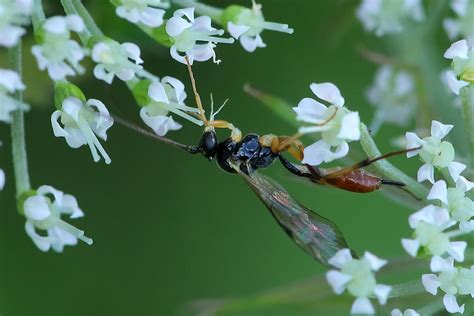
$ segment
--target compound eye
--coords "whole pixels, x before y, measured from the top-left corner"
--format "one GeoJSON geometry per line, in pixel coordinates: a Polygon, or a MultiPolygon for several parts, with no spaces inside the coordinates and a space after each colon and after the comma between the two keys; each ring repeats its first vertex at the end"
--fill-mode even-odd
{"type": "Polygon", "coordinates": [[[199,147],[200,147],[204,156],[210,160],[216,155],[217,145],[218,145],[217,138],[217,137],[214,131],[207,131],[205,132],[204,132],[199,143],[199,147]]]}

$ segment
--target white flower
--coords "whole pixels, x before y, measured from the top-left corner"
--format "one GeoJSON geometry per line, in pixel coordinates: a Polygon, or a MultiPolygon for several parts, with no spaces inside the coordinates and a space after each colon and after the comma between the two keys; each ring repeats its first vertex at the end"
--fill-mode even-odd
{"type": "Polygon", "coordinates": [[[367,90],[366,95],[369,101],[376,109],[375,116],[371,125],[371,130],[373,133],[377,131],[382,123],[386,122],[401,126],[406,126],[411,120],[413,113],[417,106],[417,97],[415,91],[415,84],[413,78],[408,72],[402,71],[395,71],[392,66],[386,65],[379,68],[375,76],[372,86],[367,90]]]}
{"type": "Polygon", "coordinates": [[[232,20],[227,23],[227,30],[235,39],[239,39],[241,44],[246,51],[250,52],[254,52],[257,47],[266,47],[266,45],[259,34],[264,30],[270,30],[292,34],[294,30],[289,28],[287,24],[283,24],[265,21],[264,17],[262,13],[260,4],[256,4],[254,0],[253,3],[252,9],[242,7],[237,15],[235,15],[232,20]]]}
{"type": "Polygon", "coordinates": [[[452,44],[449,49],[445,52],[444,57],[452,60],[452,69],[446,73],[446,77],[448,85],[455,95],[459,95],[461,89],[466,86],[474,82],[474,46],[469,47],[467,41],[463,39],[452,44]]]}
{"type": "Polygon", "coordinates": [[[1,170],[0,168],[0,191],[3,190],[3,189],[5,185],[6,178],[5,173],[2,168],[1,170]]]}
{"type": "Polygon", "coordinates": [[[96,136],[106,141],[107,139],[107,131],[113,124],[113,119],[109,116],[109,112],[105,106],[101,101],[94,99],[90,99],[84,103],[80,99],[73,97],[68,97],[62,103],[62,109],[54,111],[51,117],[53,132],[56,137],[64,137],[68,145],[73,148],[77,148],[87,144],[92,154],[94,161],[98,162],[100,158],[97,149],[108,164],[112,163],[110,158],[96,136]],[[59,124],[59,118],[61,123],[64,127],[59,124]]]}
{"type": "Polygon", "coordinates": [[[406,133],[406,137],[407,149],[421,147],[421,149],[407,152],[407,157],[409,158],[418,155],[425,164],[418,170],[417,179],[420,182],[427,180],[434,184],[434,168],[441,169],[448,168],[449,173],[454,181],[457,181],[460,174],[466,167],[465,165],[454,161],[455,153],[453,145],[449,142],[441,140],[452,130],[453,125],[445,125],[433,119],[431,127],[431,136],[420,139],[415,133],[409,132],[406,133]]]}
{"type": "Polygon", "coordinates": [[[27,220],[25,224],[26,231],[37,247],[42,251],[47,251],[52,247],[55,252],[62,252],[65,245],[76,245],[78,238],[91,246],[93,240],[85,236],[83,231],[78,229],[61,219],[61,215],[68,215],[72,219],[78,218],[84,216],[83,212],[78,206],[76,199],[71,195],[59,191],[50,186],[45,185],[38,188],[36,194],[27,198],[23,205],[24,214],[27,220]],[[38,234],[37,230],[46,231],[46,236],[38,234]]]}
{"type": "Polygon", "coordinates": [[[299,133],[304,134],[316,132],[321,132],[322,139],[305,148],[303,163],[314,165],[318,165],[324,162],[328,162],[346,156],[349,150],[348,141],[360,140],[360,131],[359,127],[360,121],[358,112],[352,112],[344,107],[344,100],[338,88],[332,83],[310,84],[310,87],[314,94],[320,99],[329,103],[329,107],[311,98],[305,98],[300,101],[297,107],[292,108],[297,114],[297,120],[303,121],[315,125],[299,127],[299,133]],[[335,146],[334,152],[330,149],[335,146]]]}
{"type": "Polygon", "coordinates": [[[381,305],[385,305],[389,294],[391,290],[391,286],[377,284],[374,274],[377,271],[387,263],[387,262],[366,251],[362,259],[354,259],[349,249],[341,249],[329,261],[328,263],[340,270],[331,270],[326,273],[326,278],[329,284],[337,295],[342,294],[346,289],[351,295],[356,297],[351,309],[351,314],[375,314],[374,307],[368,298],[375,295],[381,305]]]}
{"type": "Polygon", "coordinates": [[[374,31],[377,36],[393,33],[398,33],[402,31],[405,24],[410,20],[418,22],[422,21],[424,18],[424,12],[421,0],[363,0],[356,13],[358,18],[362,23],[367,31],[374,31]]]}
{"type": "Polygon", "coordinates": [[[24,103],[17,100],[10,95],[17,91],[22,91],[25,89],[25,85],[21,81],[20,77],[15,71],[3,69],[0,69],[0,120],[7,123],[11,123],[11,112],[20,109],[26,110],[30,107],[24,103]]]}
{"type": "Polygon", "coordinates": [[[169,1],[157,0],[120,0],[120,5],[116,9],[116,14],[120,17],[125,19],[132,23],[141,23],[147,26],[152,27],[160,27],[163,23],[163,17],[166,11],[162,9],[166,9],[170,7],[169,1]]]}
{"type": "Polygon", "coordinates": [[[148,90],[149,103],[140,109],[140,116],[147,125],[158,135],[163,136],[170,130],[178,130],[183,126],[175,122],[171,116],[168,116],[169,112],[174,113],[201,126],[202,122],[192,117],[184,112],[191,112],[198,113],[197,109],[186,106],[184,103],[186,96],[183,83],[177,79],[172,77],[165,77],[159,82],[155,81],[149,85],[148,90]]]}
{"type": "Polygon", "coordinates": [[[94,76],[98,79],[103,80],[108,83],[111,84],[115,76],[124,81],[128,81],[134,79],[136,73],[141,71],[143,61],[140,57],[140,49],[135,43],[124,43],[120,44],[117,42],[111,40],[107,40],[95,44],[92,50],[92,60],[97,63],[94,69],[94,76]]]}
{"type": "Polygon", "coordinates": [[[425,251],[434,256],[441,256],[447,253],[461,263],[464,259],[464,252],[468,243],[461,241],[455,241],[451,242],[447,233],[443,231],[455,224],[455,222],[451,220],[447,210],[432,205],[428,205],[419,211],[412,214],[409,218],[409,223],[411,228],[414,229],[414,239],[402,239],[402,245],[409,255],[416,257],[421,246],[425,251]]]}
{"type": "Polygon", "coordinates": [[[469,44],[474,44],[474,28],[472,22],[474,19],[474,1],[470,0],[453,0],[449,2],[452,9],[456,14],[456,18],[447,18],[443,21],[443,25],[447,33],[450,40],[455,40],[460,36],[467,39],[469,44]]]}
{"type": "Polygon", "coordinates": [[[59,16],[52,17],[46,20],[42,27],[42,37],[40,45],[33,46],[31,50],[37,61],[38,65],[41,70],[47,69],[50,78],[55,81],[63,80],[68,76],[72,76],[84,73],[84,68],[78,63],[86,56],[87,50],[83,48],[75,41],[70,39],[71,31],[82,32],[85,27],[81,18],[76,15],[69,15],[65,17],[59,16]]]}
{"type": "Polygon", "coordinates": [[[412,309],[408,309],[403,312],[399,309],[394,309],[393,311],[392,309],[390,316],[420,316],[420,314],[416,312],[416,311],[412,309]]]}
{"type": "Polygon", "coordinates": [[[422,277],[422,282],[427,292],[433,295],[437,295],[438,288],[445,292],[443,299],[444,306],[449,313],[464,313],[464,304],[460,306],[458,305],[456,295],[469,295],[474,298],[474,265],[470,269],[455,267],[454,264],[454,260],[452,257],[445,259],[437,257],[432,260],[431,268],[434,273],[439,272],[439,274],[424,274],[422,277]]]}
{"type": "Polygon", "coordinates": [[[442,207],[449,211],[452,219],[464,225],[467,225],[469,220],[474,216],[474,202],[470,198],[465,195],[467,188],[461,180],[460,178],[455,188],[447,188],[446,182],[444,180],[440,180],[435,183],[429,193],[427,199],[432,200],[437,200],[441,201],[442,207]]]}
{"type": "Polygon", "coordinates": [[[173,41],[173,45],[170,49],[171,56],[176,60],[182,63],[186,63],[183,54],[188,57],[190,65],[194,60],[199,61],[206,61],[212,58],[215,63],[221,62],[216,59],[214,48],[216,43],[232,43],[235,41],[231,38],[223,38],[215,36],[224,34],[224,30],[217,30],[211,26],[211,18],[207,16],[201,16],[195,19],[194,16],[194,8],[190,8],[180,9],[175,11],[172,18],[169,19],[166,24],[166,31],[173,41]]]}
{"type": "Polygon", "coordinates": [[[0,0],[0,46],[12,47],[16,45],[20,37],[26,33],[25,29],[21,26],[29,24],[29,20],[33,5],[33,0],[0,0]]]}

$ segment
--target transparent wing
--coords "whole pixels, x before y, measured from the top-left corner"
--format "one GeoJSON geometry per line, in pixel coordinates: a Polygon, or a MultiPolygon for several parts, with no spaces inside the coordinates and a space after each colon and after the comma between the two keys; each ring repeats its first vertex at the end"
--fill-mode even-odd
{"type": "Polygon", "coordinates": [[[328,261],[338,250],[349,247],[342,234],[334,223],[310,210],[293,199],[285,189],[273,180],[265,176],[255,172],[250,176],[240,173],[267,208],[278,223],[292,240],[307,253],[315,259],[324,265],[329,266],[328,261]]]}

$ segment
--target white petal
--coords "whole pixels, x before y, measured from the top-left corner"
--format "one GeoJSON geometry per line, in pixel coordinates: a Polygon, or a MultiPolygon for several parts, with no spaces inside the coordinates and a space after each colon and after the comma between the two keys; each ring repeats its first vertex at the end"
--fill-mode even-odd
{"type": "Polygon", "coordinates": [[[445,181],[444,180],[440,180],[436,182],[435,182],[432,187],[427,197],[428,200],[435,200],[435,199],[439,200],[445,204],[448,204],[447,195],[447,185],[445,181]]]}
{"type": "Polygon", "coordinates": [[[464,260],[464,255],[467,244],[465,241],[453,241],[455,242],[450,242],[450,249],[449,247],[448,252],[456,261],[460,262],[463,262],[464,260]]]}
{"type": "Polygon", "coordinates": [[[454,267],[454,258],[450,257],[449,257],[445,259],[440,256],[433,256],[430,262],[430,270],[435,273],[452,270],[454,267]]]}
{"type": "Polygon", "coordinates": [[[153,28],[160,27],[163,23],[163,19],[164,15],[166,12],[165,10],[154,8],[148,7],[141,13],[140,17],[140,21],[144,24],[153,28]]]}
{"type": "Polygon", "coordinates": [[[215,55],[213,48],[215,45],[211,43],[207,43],[209,44],[195,44],[191,53],[188,53],[188,56],[192,56],[193,60],[200,61],[206,61],[216,56],[215,55]]]}
{"type": "Polygon", "coordinates": [[[97,63],[102,62],[102,55],[108,51],[110,50],[110,48],[107,44],[103,42],[98,42],[100,43],[95,44],[92,50],[92,52],[91,56],[93,60],[93,61],[97,63]]]}
{"type": "Polygon", "coordinates": [[[434,177],[434,168],[432,165],[428,164],[423,164],[419,169],[417,173],[417,180],[418,182],[422,182],[426,180],[428,180],[432,183],[434,183],[435,182],[434,177]]]}
{"type": "Polygon", "coordinates": [[[70,218],[79,218],[84,216],[84,215],[83,211],[79,208],[77,201],[75,197],[69,194],[65,194],[61,202],[58,206],[61,207],[61,212],[66,214],[70,214],[70,218]]]}
{"type": "Polygon", "coordinates": [[[325,83],[318,84],[314,83],[313,82],[310,86],[311,89],[316,96],[321,99],[335,105],[342,106],[344,105],[345,101],[336,85],[332,83],[327,82],[325,83]]]}
{"type": "Polygon", "coordinates": [[[64,99],[62,104],[62,108],[63,112],[70,116],[72,118],[77,122],[79,119],[79,113],[83,105],[83,102],[79,99],[75,97],[69,97],[65,99],[64,99]]]}
{"type": "Polygon", "coordinates": [[[436,210],[434,206],[432,205],[427,205],[418,211],[414,213],[409,216],[409,224],[412,229],[415,229],[421,221],[429,223],[434,223],[433,215],[436,210]]]}
{"type": "Polygon", "coordinates": [[[177,10],[174,12],[174,16],[179,17],[186,16],[189,20],[190,22],[194,22],[194,7],[190,7],[186,8],[177,10]]]}
{"type": "Polygon", "coordinates": [[[0,30],[0,46],[12,47],[16,45],[21,36],[22,36],[27,32],[23,28],[15,26],[8,26],[2,30],[0,30]]]}
{"type": "Polygon", "coordinates": [[[183,31],[192,26],[192,24],[181,18],[177,17],[172,17],[167,21],[166,26],[166,31],[170,36],[175,37],[179,36],[183,31]]]}
{"type": "Polygon", "coordinates": [[[390,314],[390,316],[404,316],[400,309],[393,309],[390,314]]]}
{"type": "Polygon", "coordinates": [[[465,39],[456,42],[451,45],[449,49],[445,52],[443,56],[446,58],[450,59],[459,58],[466,59],[468,58],[468,54],[469,48],[465,39]]]}
{"type": "Polygon", "coordinates": [[[315,166],[320,164],[323,162],[329,162],[342,157],[346,156],[349,151],[349,147],[347,143],[343,142],[340,146],[336,148],[336,151],[332,152],[331,150],[331,146],[324,141],[325,140],[320,140],[305,148],[304,151],[304,158],[301,163],[309,164],[315,166]]]}
{"type": "Polygon", "coordinates": [[[126,42],[127,43],[123,43],[120,45],[126,52],[128,57],[134,60],[135,62],[135,64],[139,64],[143,63],[143,61],[140,57],[141,51],[140,53],[140,48],[135,44],[134,43],[126,42]]]}
{"type": "Polygon", "coordinates": [[[374,314],[375,312],[374,308],[372,304],[368,298],[363,297],[361,298],[356,298],[351,308],[350,314],[374,314]]]}
{"type": "Polygon", "coordinates": [[[443,124],[435,120],[433,120],[431,126],[431,136],[432,136],[438,139],[443,139],[451,130],[454,126],[449,124],[443,124]]]}
{"type": "MultiPolygon", "coordinates": [[[[407,149],[416,148],[424,145],[425,142],[419,138],[416,134],[411,132],[407,132],[405,135],[406,141],[406,147],[407,149]]],[[[413,150],[415,151],[411,151],[407,152],[407,158],[410,158],[418,154],[419,150],[413,150]]]]}
{"type": "Polygon", "coordinates": [[[370,266],[373,271],[377,271],[385,265],[387,264],[387,260],[382,259],[378,257],[367,251],[364,254],[363,259],[368,262],[370,266]]]}
{"type": "Polygon", "coordinates": [[[297,107],[293,107],[293,109],[297,114],[297,119],[309,123],[313,123],[317,124],[324,120],[323,116],[328,107],[310,98],[304,98],[299,102],[297,107]]]}
{"type": "Polygon", "coordinates": [[[61,191],[60,191],[49,185],[43,185],[39,187],[37,191],[39,195],[47,195],[49,194],[54,196],[54,201],[61,204],[64,193],[61,191]]]}
{"type": "Polygon", "coordinates": [[[185,100],[186,96],[184,84],[179,80],[173,77],[168,76],[164,76],[161,81],[163,85],[168,84],[172,86],[174,90],[177,103],[180,104],[185,100]]]}
{"type": "Polygon", "coordinates": [[[402,316],[419,316],[421,315],[414,310],[412,309],[407,309],[404,313],[404,315],[402,316]]]}
{"type": "Polygon", "coordinates": [[[387,301],[389,293],[391,292],[392,288],[393,287],[385,285],[379,284],[378,283],[375,287],[374,292],[375,296],[378,298],[379,302],[381,305],[385,305],[387,301]]]}
{"type": "Polygon", "coordinates": [[[227,27],[229,34],[236,39],[240,38],[239,37],[250,29],[250,27],[243,25],[235,25],[234,23],[230,22],[228,22],[227,27]]]}
{"type": "Polygon", "coordinates": [[[259,47],[266,47],[266,45],[258,34],[254,37],[245,35],[242,35],[239,40],[243,48],[248,52],[253,52],[259,47]]]}
{"type": "Polygon", "coordinates": [[[474,187],[474,182],[472,182],[468,180],[464,177],[463,176],[459,176],[456,182],[456,187],[458,187],[465,192],[472,190],[474,187]]]}
{"type": "Polygon", "coordinates": [[[457,302],[456,297],[455,295],[447,294],[445,294],[443,298],[443,303],[446,309],[449,313],[459,313],[463,314],[464,312],[465,305],[459,306],[457,302]]]}
{"type": "Polygon", "coordinates": [[[461,89],[469,85],[469,83],[465,81],[461,80],[458,80],[454,72],[450,70],[445,72],[445,78],[448,85],[451,90],[454,94],[459,95],[461,89]]]}
{"type": "Polygon", "coordinates": [[[25,216],[33,220],[43,220],[50,216],[51,212],[49,208],[49,204],[44,196],[36,195],[30,197],[26,199],[23,206],[24,210],[25,216]]]}
{"type": "Polygon", "coordinates": [[[113,81],[114,77],[114,73],[113,72],[109,72],[109,74],[105,69],[104,65],[100,64],[99,64],[94,67],[93,73],[96,78],[100,80],[103,80],[109,84],[111,84],[113,81]]]}
{"type": "Polygon", "coordinates": [[[208,31],[215,30],[211,25],[211,18],[208,16],[198,16],[200,17],[196,18],[193,24],[193,29],[197,31],[208,31]]]}
{"type": "Polygon", "coordinates": [[[447,34],[449,39],[452,40],[456,38],[459,34],[461,30],[460,28],[460,24],[455,20],[453,19],[447,18],[443,20],[443,26],[447,34]]]}
{"type": "Polygon", "coordinates": [[[347,275],[344,274],[339,271],[335,270],[331,270],[326,273],[326,279],[328,283],[336,294],[339,295],[343,293],[346,287],[345,286],[352,278],[351,276],[347,275]]]}
{"type": "Polygon", "coordinates": [[[453,180],[453,181],[457,181],[461,173],[465,170],[467,166],[464,164],[458,162],[452,161],[448,166],[448,170],[450,175],[453,180]]]}
{"type": "Polygon", "coordinates": [[[429,293],[433,295],[437,295],[437,293],[438,289],[441,284],[441,283],[438,278],[435,274],[426,274],[422,275],[422,283],[425,288],[425,290],[429,293]]]}
{"type": "Polygon", "coordinates": [[[328,263],[338,268],[342,268],[345,264],[353,260],[353,258],[349,249],[345,248],[340,250],[332,257],[328,260],[328,263]]]}
{"type": "Polygon", "coordinates": [[[357,112],[351,112],[343,117],[341,124],[341,128],[338,135],[338,138],[346,140],[359,140],[360,138],[360,122],[359,113],[357,112]]]}
{"type": "Polygon", "coordinates": [[[416,257],[420,246],[418,240],[406,239],[402,239],[401,242],[403,247],[407,253],[413,257],[416,257]]]}
{"type": "Polygon", "coordinates": [[[83,21],[81,17],[75,14],[71,14],[71,15],[66,16],[66,22],[69,29],[76,32],[82,32],[85,28],[84,22],[83,21]]]}
{"type": "Polygon", "coordinates": [[[62,34],[67,32],[68,31],[65,18],[61,16],[53,16],[55,17],[48,18],[43,25],[43,28],[47,31],[51,33],[58,34],[62,34]]]}
{"type": "Polygon", "coordinates": [[[166,94],[166,92],[164,86],[159,82],[154,82],[149,86],[148,91],[148,95],[153,101],[158,102],[162,102],[167,104],[171,103],[170,102],[166,94]]]}
{"type": "Polygon", "coordinates": [[[5,185],[5,173],[2,168],[1,170],[0,168],[0,191],[3,190],[3,189],[5,185]]]}
{"type": "MultiPolygon", "coordinates": [[[[178,53],[176,46],[173,45],[170,49],[170,54],[172,57],[174,59],[183,64],[187,64],[185,58],[178,53]]],[[[192,65],[193,65],[193,57],[188,55],[189,60],[189,64],[192,65]]]]}
{"type": "Polygon", "coordinates": [[[32,240],[37,247],[42,251],[45,252],[49,250],[51,246],[51,241],[49,237],[42,236],[37,233],[34,226],[31,222],[27,221],[25,224],[25,230],[27,234],[32,240]]]}

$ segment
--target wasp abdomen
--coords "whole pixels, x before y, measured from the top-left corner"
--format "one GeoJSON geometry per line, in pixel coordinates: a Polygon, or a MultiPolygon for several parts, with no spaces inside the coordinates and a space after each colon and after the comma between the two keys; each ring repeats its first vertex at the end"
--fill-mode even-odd
{"type": "Polygon", "coordinates": [[[382,179],[372,174],[368,173],[363,170],[355,170],[344,176],[339,177],[335,178],[329,178],[324,181],[329,184],[350,192],[363,193],[371,192],[379,189],[382,183],[382,179]]]}

